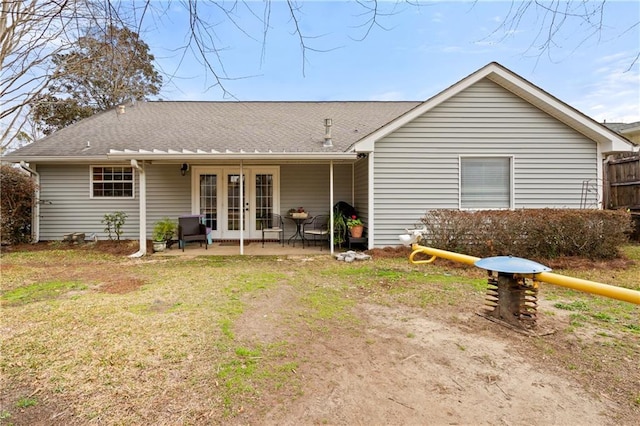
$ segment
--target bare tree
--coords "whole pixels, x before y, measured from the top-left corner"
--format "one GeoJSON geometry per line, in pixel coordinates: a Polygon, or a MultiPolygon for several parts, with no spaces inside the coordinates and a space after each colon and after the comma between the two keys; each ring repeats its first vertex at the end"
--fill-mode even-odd
{"type": "MultiPolygon", "coordinates": [[[[535,0],[529,1],[511,1],[503,19],[498,26],[489,37],[499,34],[499,42],[519,32],[526,23],[531,24],[535,31],[525,54],[532,53],[540,59],[544,54],[553,62],[553,54],[559,50],[571,52],[587,42],[593,40],[600,43],[605,25],[607,9],[611,4],[603,0],[599,1],[535,0]],[[568,29],[572,33],[565,33],[568,29]],[[579,27],[579,31],[574,30],[579,27]]],[[[640,26],[640,18],[625,27],[616,29],[617,37],[640,26]]],[[[630,61],[628,71],[640,58],[640,48],[630,61]]]]}
{"type": "Polygon", "coordinates": [[[48,60],[52,55],[63,52],[70,44],[69,40],[78,22],[74,17],[81,14],[82,3],[70,1],[46,2],[35,0],[3,0],[0,15],[0,97],[2,101],[0,109],[0,122],[3,126],[0,130],[0,147],[4,150],[12,141],[27,138],[27,133],[23,131],[26,116],[25,111],[33,98],[43,90],[50,74],[50,64],[48,60]]]}
{"type": "MultiPolygon", "coordinates": [[[[230,96],[225,87],[225,81],[239,77],[227,74],[222,54],[225,48],[224,37],[218,31],[220,22],[231,23],[241,33],[262,43],[264,53],[272,23],[273,2],[269,0],[259,3],[246,1],[188,0],[160,2],[143,0],[3,0],[0,18],[0,59],[1,63],[0,90],[1,103],[0,112],[0,147],[4,149],[20,135],[24,140],[26,134],[23,130],[28,115],[25,111],[33,99],[41,94],[54,65],[50,60],[52,56],[67,51],[79,34],[85,32],[88,25],[116,25],[128,28],[143,36],[142,26],[151,22],[156,26],[150,31],[158,31],[167,23],[171,24],[172,8],[182,8],[189,15],[189,25],[182,45],[176,53],[182,55],[192,54],[200,60],[211,83],[208,87],[217,89],[230,96]],[[240,16],[251,15],[262,30],[255,36],[240,16]]],[[[507,38],[526,23],[535,22],[538,31],[531,41],[531,48],[537,55],[549,54],[570,37],[579,45],[589,40],[600,37],[608,3],[604,0],[590,1],[544,0],[514,1],[505,4],[506,17],[491,36],[502,34],[507,38]],[[576,33],[566,34],[561,31],[576,21],[580,26],[576,33]]],[[[401,13],[403,7],[421,7],[420,1],[400,0],[388,3],[376,0],[356,0],[361,12],[354,16],[354,26],[363,32],[356,40],[364,38],[372,31],[378,29],[386,30],[383,21],[386,15],[401,13]]],[[[302,29],[304,1],[286,0],[290,32],[299,42],[303,75],[308,53],[331,50],[333,46],[321,46],[317,41],[323,34],[308,34],[302,29]]],[[[619,29],[621,34],[636,27],[640,21],[628,28],[619,29]]],[[[176,70],[164,70],[169,80],[176,70]]],[[[638,62],[640,49],[630,65],[638,62]]]]}

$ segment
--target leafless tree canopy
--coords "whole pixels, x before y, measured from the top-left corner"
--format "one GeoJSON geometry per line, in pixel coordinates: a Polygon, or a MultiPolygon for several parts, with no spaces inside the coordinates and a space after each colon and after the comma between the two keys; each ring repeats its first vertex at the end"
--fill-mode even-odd
{"type": "MultiPolygon", "coordinates": [[[[602,1],[530,0],[532,1],[511,1],[505,12],[505,17],[495,30],[492,35],[501,34],[498,39],[503,40],[517,32],[525,22],[532,23],[537,29],[526,53],[540,57],[546,54],[552,62],[554,52],[561,49],[574,50],[583,44],[590,41],[600,41],[604,27],[609,3],[602,1]],[[568,27],[575,29],[580,28],[579,33],[573,34],[566,33],[568,27]]],[[[624,29],[619,27],[617,37],[640,26],[640,18],[624,29]]],[[[629,64],[629,69],[638,62],[640,55],[639,48],[634,57],[629,64]]]]}
{"type": "Polygon", "coordinates": [[[0,138],[3,149],[15,138],[24,137],[22,130],[25,124],[26,110],[31,100],[42,91],[51,72],[51,65],[49,60],[53,54],[60,53],[68,48],[82,18],[88,12],[87,5],[81,1],[72,1],[44,2],[36,0],[10,0],[2,2],[0,20],[0,61],[1,65],[0,82],[0,96],[3,102],[0,111],[1,128],[0,138]]]}
{"type": "MultiPolygon", "coordinates": [[[[199,59],[211,81],[209,88],[215,88],[228,95],[224,82],[238,76],[228,75],[222,55],[225,37],[217,32],[221,22],[231,23],[238,32],[262,42],[263,52],[272,23],[273,2],[268,0],[263,2],[202,0],[171,0],[162,2],[144,0],[3,0],[0,21],[0,58],[1,62],[0,95],[2,102],[0,109],[0,146],[3,150],[16,140],[27,139],[25,122],[30,103],[41,94],[54,70],[51,57],[67,52],[81,33],[86,33],[88,28],[106,28],[111,25],[128,28],[143,36],[142,27],[152,23],[154,32],[170,27],[172,11],[180,7],[189,14],[189,24],[179,54],[193,54],[199,59]],[[238,17],[249,14],[262,29],[257,38],[238,17]]],[[[526,22],[535,22],[539,31],[531,43],[530,49],[538,56],[562,47],[567,35],[561,31],[571,23],[579,22],[580,34],[571,34],[578,44],[600,36],[607,7],[606,1],[567,1],[553,0],[513,1],[505,4],[505,18],[492,36],[507,37],[526,22]]],[[[385,30],[384,19],[386,15],[398,13],[402,8],[421,7],[421,3],[412,1],[381,2],[376,0],[356,0],[361,12],[355,16],[353,26],[360,29],[362,40],[374,30],[385,30]]],[[[306,34],[302,27],[304,1],[286,0],[285,4],[290,18],[288,22],[290,33],[297,39],[301,55],[301,70],[303,74],[309,52],[332,49],[316,42],[323,34],[306,34]]],[[[634,26],[620,31],[627,31],[640,24],[636,22],[634,26]]],[[[639,60],[637,55],[630,66],[639,60]]]]}

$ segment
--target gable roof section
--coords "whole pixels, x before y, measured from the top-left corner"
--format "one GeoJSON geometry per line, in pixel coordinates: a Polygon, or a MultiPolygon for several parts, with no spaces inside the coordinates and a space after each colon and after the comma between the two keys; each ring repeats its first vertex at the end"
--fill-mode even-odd
{"type": "Polygon", "coordinates": [[[601,123],[608,128],[619,133],[623,134],[640,131],[640,121],[638,122],[629,123],[613,122],[609,123],[605,122],[601,123]]]}
{"type": "Polygon", "coordinates": [[[116,109],[99,113],[63,129],[7,155],[7,159],[19,159],[29,161],[86,161],[99,159],[128,158],[144,159],[159,158],[302,158],[305,153],[311,158],[355,157],[355,153],[346,153],[348,146],[420,104],[420,102],[176,102],[158,101],[137,103],[126,107],[124,114],[118,114],[116,109]],[[323,147],[325,131],[324,118],[332,118],[332,147],[323,147]]]}
{"type": "Polygon", "coordinates": [[[630,151],[634,145],[627,139],[592,119],[511,71],[496,62],[492,62],[479,70],[463,79],[381,128],[373,132],[354,144],[351,148],[356,151],[374,151],[374,142],[386,136],[445,101],[456,95],[479,81],[486,78],[497,84],[536,107],[599,144],[603,152],[630,151]]]}

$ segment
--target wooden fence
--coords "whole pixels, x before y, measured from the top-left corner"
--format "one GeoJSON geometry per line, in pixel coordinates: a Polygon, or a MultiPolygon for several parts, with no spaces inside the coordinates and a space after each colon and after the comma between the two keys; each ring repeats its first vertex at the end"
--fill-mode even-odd
{"type": "Polygon", "coordinates": [[[640,213],[640,153],[629,153],[615,154],[605,162],[605,191],[604,195],[606,208],[613,209],[628,209],[632,211],[640,213]]]}
{"type": "Polygon", "coordinates": [[[626,209],[630,210],[635,227],[631,235],[631,239],[640,242],[640,153],[624,153],[609,157],[605,163],[604,174],[604,196],[605,206],[610,209],[626,209]]]}

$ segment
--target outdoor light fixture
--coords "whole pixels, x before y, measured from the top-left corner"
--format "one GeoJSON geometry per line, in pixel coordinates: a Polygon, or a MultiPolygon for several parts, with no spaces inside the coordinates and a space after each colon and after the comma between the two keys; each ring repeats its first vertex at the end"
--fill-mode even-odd
{"type": "Polygon", "coordinates": [[[187,171],[189,170],[189,165],[187,163],[183,163],[181,166],[180,171],[182,176],[185,176],[187,171]]]}
{"type": "Polygon", "coordinates": [[[332,119],[330,118],[325,118],[325,126],[328,127],[332,126],[332,119]]]}

